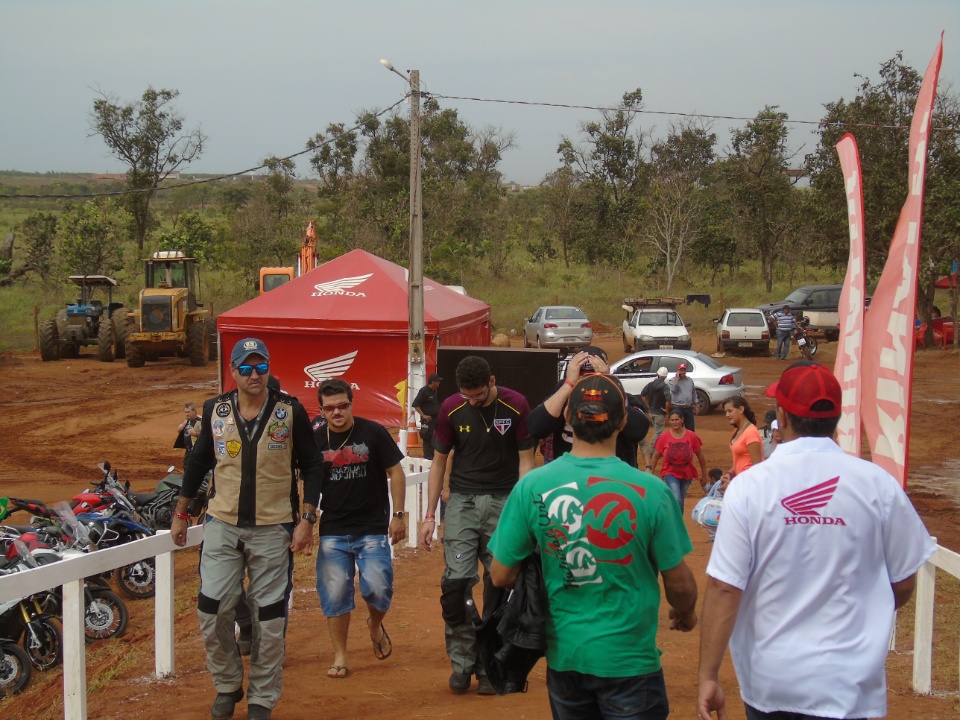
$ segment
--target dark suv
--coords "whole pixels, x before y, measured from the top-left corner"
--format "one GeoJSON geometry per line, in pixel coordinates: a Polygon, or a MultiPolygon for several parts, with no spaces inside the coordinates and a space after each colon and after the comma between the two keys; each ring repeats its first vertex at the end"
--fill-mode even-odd
{"type": "Polygon", "coordinates": [[[790,306],[792,313],[799,319],[802,315],[810,318],[809,330],[822,331],[827,341],[836,341],[839,337],[839,320],[838,307],[843,286],[839,284],[832,285],[814,285],[797,288],[782,301],[757,306],[768,318],[773,313],[780,310],[786,305],[790,306]]]}

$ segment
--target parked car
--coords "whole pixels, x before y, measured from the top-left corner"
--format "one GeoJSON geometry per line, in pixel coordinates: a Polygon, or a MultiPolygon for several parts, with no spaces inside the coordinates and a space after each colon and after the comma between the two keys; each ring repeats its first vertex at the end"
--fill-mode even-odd
{"type": "Polygon", "coordinates": [[[681,362],[688,365],[687,375],[695,382],[699,414],[706,414],[711,408],[721,404],[731,397],[742,396],[745,390],[743,385],[741,368],[723,365],[707,355],[696,351],[674,350],[670,351],[650,350],[631,354],[613,363],[610,372],[617,376],[628,393],[639,395],[645,386],[655,378],[659,367],[667,367],[669,380],[675,376],[677,367],[681,362]]]}
{"type": "Polygon", "coordinates": [[[717,340],[717,352],[753,350],[765,355],[769,355],[771,340],[771,332],[763,312],[754,308],[728,308],[716,322],[717,340]]]}
{"type": "Polygon", "coordinates": [[[637,307],[625,304],[621,307],[628,313],[622,325],[622,340],[625,352],[655,349],[691,349],[692,343],[689,331],[679,314],[671,307],[637,307]]]}
{"type": "Polygon", "coordinates": [[[572,306],[543,306],[535,310],[530,317],[524,319],[524,334],[523,341],[524,347],[555,348],[568,352],[591,344],[593,337],[592,327],[588,318],[580,308],[572,306]]]}
{"type": "Polygon", "coordinates": [[[822,332],[828,341],[836,341],[839,337],[839,302],[843,286],[839,284],[832,285],[814,285],[797,288],[782,301],[760,305],[757,309],[761,310],[768,319],[773,313],[782,309],[785,305],[790,306],[792,312],[797,319],[804,315],[810,318],[809,330],[822,332]]]}

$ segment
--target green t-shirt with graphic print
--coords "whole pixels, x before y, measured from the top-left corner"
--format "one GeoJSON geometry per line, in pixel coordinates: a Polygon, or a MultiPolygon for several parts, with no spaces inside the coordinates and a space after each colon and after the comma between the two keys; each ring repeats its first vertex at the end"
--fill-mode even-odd
{"type": "Polygon", "coordinates": [[[600,677],[619,677],[648,674],[660,670],[660,653],[656,645],[660,596],[659,571],[675,568],[692,549],[677,502],[662,480],[637,470],[616,458],[580,458],[567,454],[525,475],[510,494],[490,544],[494,557],[505,566],[516,566],[539,545],[548,600],[546,624],[548,666],[557,671],[575,671],[600,677]]]}

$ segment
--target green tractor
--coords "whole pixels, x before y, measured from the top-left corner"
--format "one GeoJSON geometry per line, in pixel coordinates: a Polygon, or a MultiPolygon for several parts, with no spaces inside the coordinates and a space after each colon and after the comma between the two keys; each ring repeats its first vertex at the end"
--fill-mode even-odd
{"type": "Polygon", "coordinates": [[[127,364],[132,368],[142,367],[146,361],[166,356],[187,357],[191,365],[202,366],[217,358],[216,323],[198,300],[199,292],[199,275],[195,259],[187,257],[180,251],[158,251],[145,261],[144,289],[140,292],[138,309],[128,313],[122,334],[127,364]]]}
{"type": "Polygon", "coordinates": [[[121,303],[112,301],[112,290],[118,285],[114,279],[103,275],[70,275],[69,280],[79,287],[81,295],[77,302],[57,312],[55,318],[42,323],[40,327],[40,342],[41,360],[46,361],[78,357],[81,346],[96,345],[98,359],[104,362],[112,362],[116,357],[123,358],[125,350],[120,330],[126,324],[126,312],[121,303]],[[107,305],[92,296],[98,288],[107,288],[107,305]]]}

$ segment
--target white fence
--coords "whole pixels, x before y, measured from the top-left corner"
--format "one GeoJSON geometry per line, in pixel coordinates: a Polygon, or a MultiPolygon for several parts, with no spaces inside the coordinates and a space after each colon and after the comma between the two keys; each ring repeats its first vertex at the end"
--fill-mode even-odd
{"type": "Polygon", "coordinates": [[[932,690],[932,669],[933,625],[935,594],[935,572],[938,568],[960,579],[960,554],[938,545],[936,551],[929,561],[921,568],[917,575],[913,670],[913,688],[916,693],[929,694],[932,690]]]}
{"type": "MultiPolygon", "coordinates": [[[[87,720],[84,618],[84,578],[155,556],[156,568],[155,622],[155,670],[158,677],[166,677],[174,672],[174,573],[173,552],[182,549],[173,544],[168,531],[161,531],[157,535],[26,571],[0,577],[0,602],[28,596],[62,585],[63,597],[63,650],[64,720],[87,720]]],[[[203,538],[203,526],[189,528],[187,547],[199,545],[203,538]]]]}
{"type": "MultiPolygon", "coordinates": [[[[407,537],[407,547],[416,548],[418,544],[418,528],[425,515],[432,512],[436,514],[436,508],[428,509],[428,476],[432,461],[414,457],[404,457],[402,462],[404,471],[406,475],[405,512],[408,520],[407,537]]],[[[437,536],[436,524],[433,537],[437,536]]]]}

